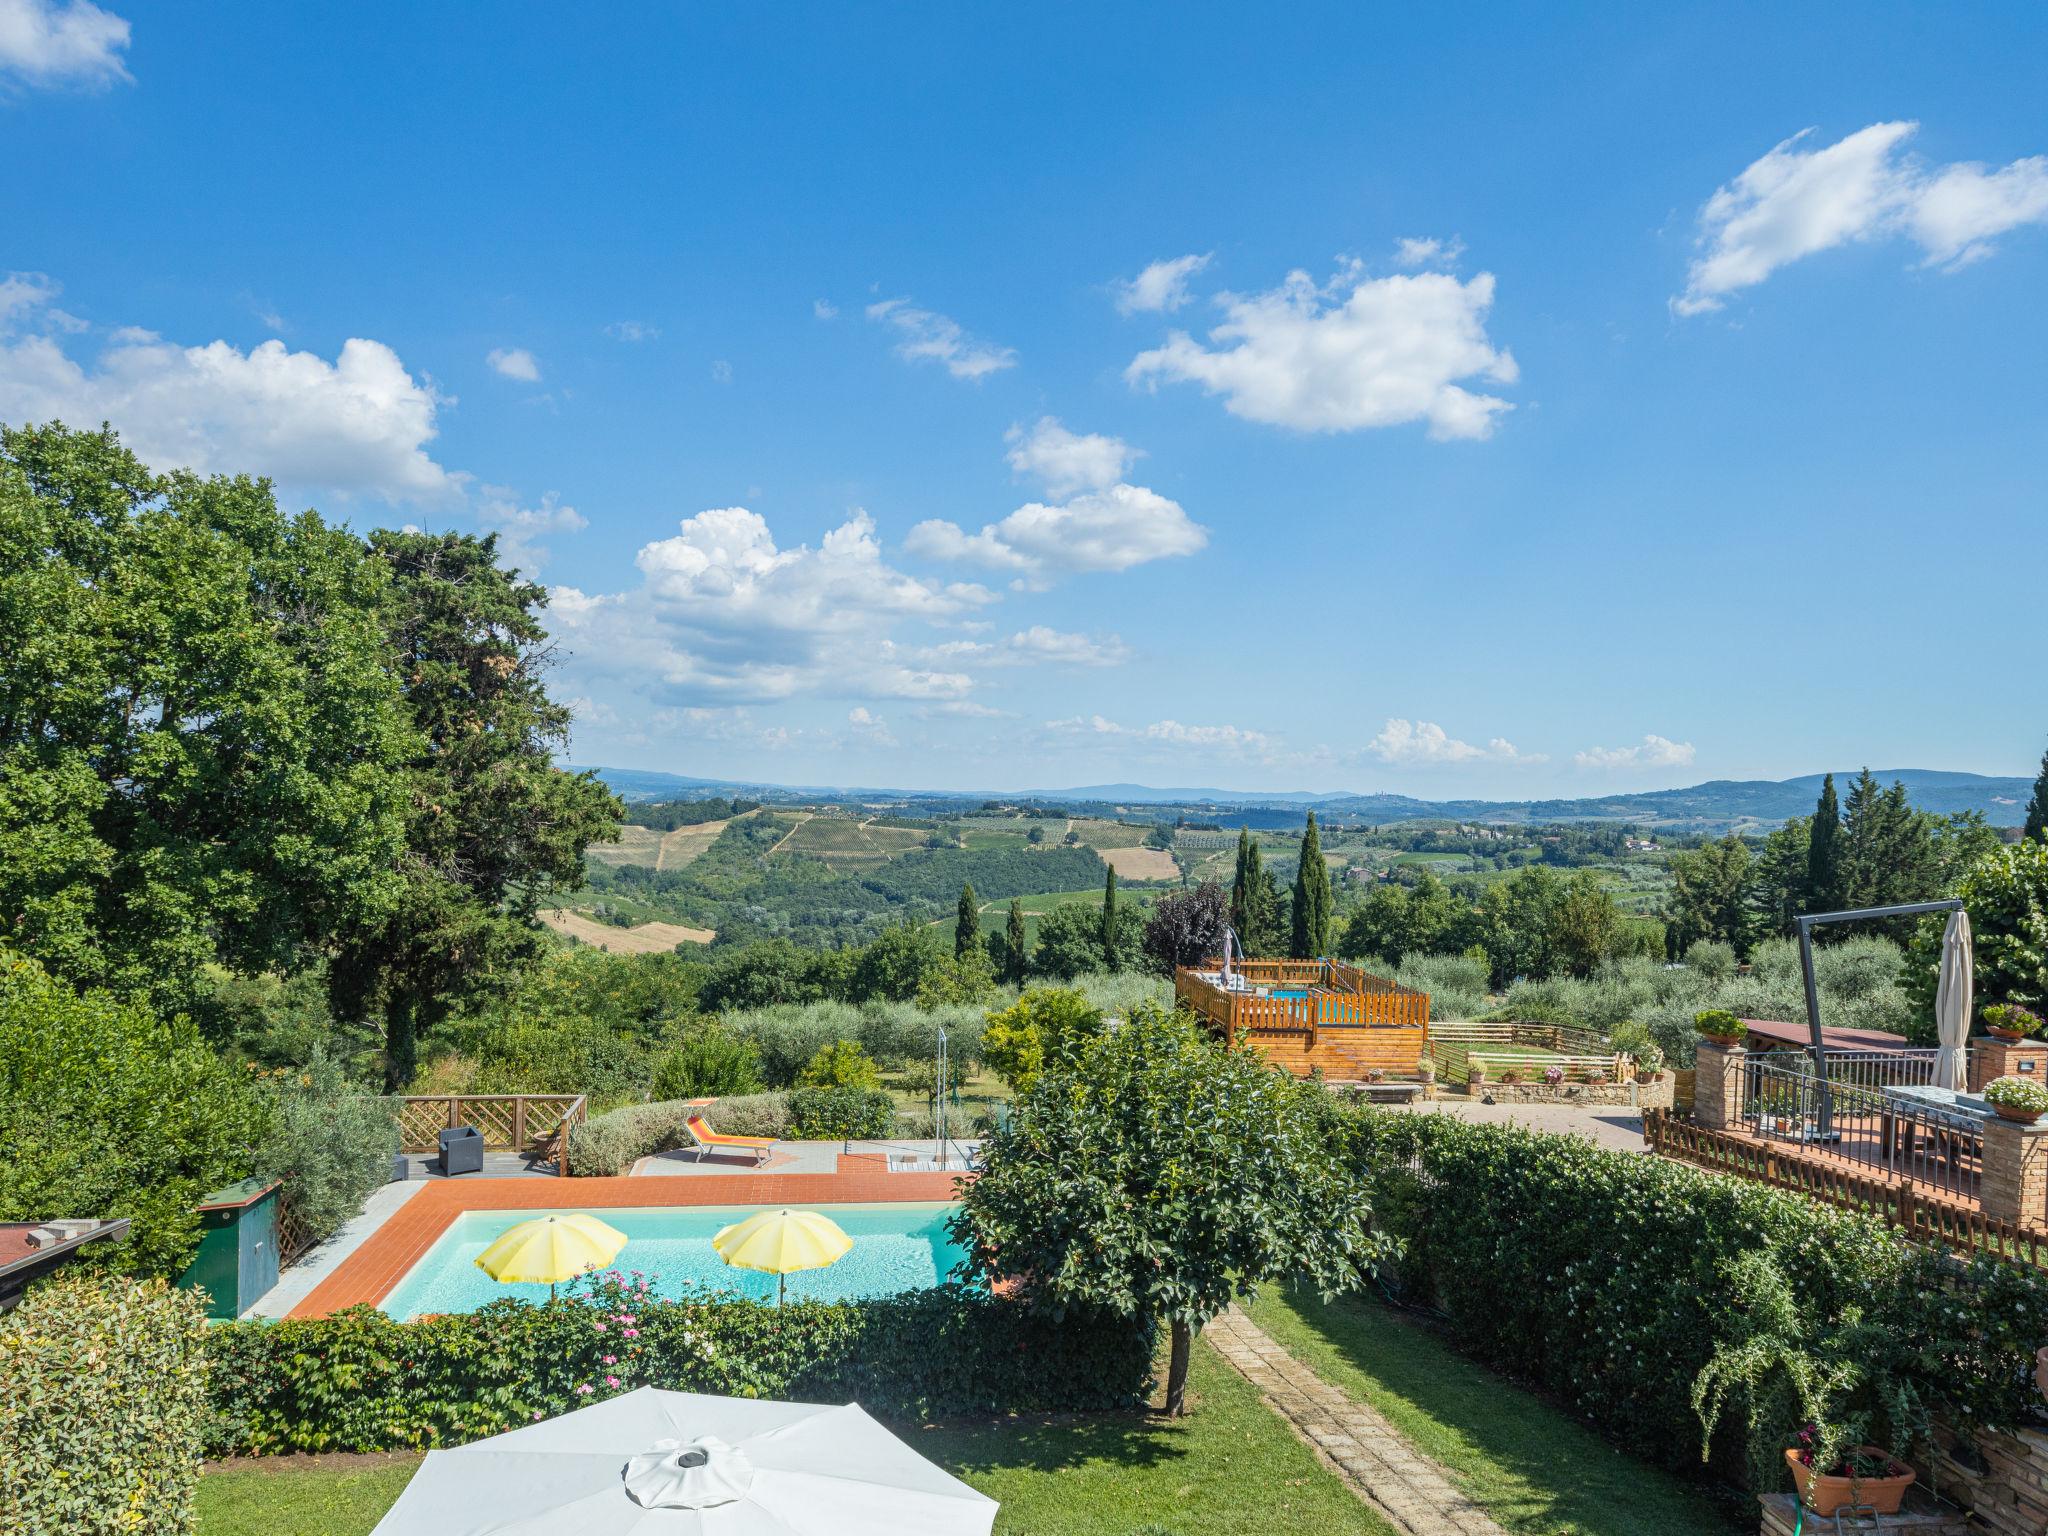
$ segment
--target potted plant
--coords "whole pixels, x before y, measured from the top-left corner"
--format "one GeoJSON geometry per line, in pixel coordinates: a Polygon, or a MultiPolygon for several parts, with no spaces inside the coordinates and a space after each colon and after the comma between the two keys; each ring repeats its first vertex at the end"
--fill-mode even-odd
{"type": "Polygon", "coordinates": [[[1733,1401],[1742,1403],[1748,1458],[1757,1487],[1770,1487],[1781,1465],[1791,1471],[1797,1496],[1809,1511],[1824,1518],[1849,1505],[1895,1514],[1916,1474],[1883,1443],[1906,1447],[1930,1442],[1933,1415],[1922,1386],[1926,1366],[1918,1357],[1919,1341],[1898,1337],[1897,1330],[1871,1322],[1853,1306],[1832,1317],[1822,1314],[1786,1273],[1775,1251],[1756,1248],[1728,1264],[1722,1289],[1736,1300],[1736,1326],[1697,1375],[1690,1395],[1702,1428],[1702,1459],[1709,1456],[1715,1431],[1733,1401]]]}
{"type": "Polygon", "coordinates": [[[1546,1086],[1554,1088],[1561,1084],[1565,1076],[1564,1069],[1558,1066],[1552,1066],[1544,1069],[1543,1074],[1543,1081],[1546,1086]]]}
{"type": "Polygon", "coordinates": [[[2044,1026],[2043,1020],[2029,1009],[2016,1004],[1998,1003],[1983,1007],[1980,1016],[1988,1032],[1998,1038],[2013,1041],[2037,1037],[2041,1034],[2044,1026]]]}
{"type": "Polygon", "coordinates": [[[1518,1084],[1521,1080],[1521,1073],[1514,1069],[1503,1070],[1499,1076],[1499,1082],[1505,1085],[1518,1084]]]}
{"type": "Polygon", "coordinates": [[[1603,1069],[1596,1066],[1587,1070],[1584,1074],[1584,1080],[1588,1085],[1604,1085],[1608,1079],[1608,1073],[1603,1069]]]}
{"type": "Polygon", "coordinates": [[[1695,1017],[1695,1027],[1702,1036],[1718,1044],[1729,1046],[1740,1044],[1746,1038],[1746,1028],[1739,1017],[1725,1009],[1701,1010],[1695,1017]]]}
{"type": "Polygon", "coordinates": [[[2021,1123],[2034,1123],[2048,1110],[2048,1087],[2031,1077],[2008,1075],[1994,1080],[1983,1089],[1982,1096],[2002,1118],[2021,1123]]]}

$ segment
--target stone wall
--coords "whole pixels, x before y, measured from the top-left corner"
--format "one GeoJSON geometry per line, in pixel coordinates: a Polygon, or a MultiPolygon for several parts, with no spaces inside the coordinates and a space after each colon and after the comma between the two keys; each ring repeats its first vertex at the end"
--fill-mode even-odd
{"type": "Polygon", "coordinates": [[[1673,1107],[1673,1076],[1667,1072],[1654,1081],[1597,1084],[1568,1081],[1552,1086],[1539,1080],[1505,1083],[1493,1077],[1468,1083],[1470,1095],[1491,1097],[1495,1103],[1554,1103],[1585,1107],[1629,1107],[1669,1109],[1673,1107]]]}

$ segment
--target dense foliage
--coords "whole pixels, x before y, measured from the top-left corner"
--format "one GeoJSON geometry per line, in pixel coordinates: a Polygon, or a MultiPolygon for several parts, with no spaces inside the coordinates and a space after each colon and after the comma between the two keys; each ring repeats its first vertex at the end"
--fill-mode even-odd
{"type": "Polygon", "coordinates": [[[630,1104],[592,1116],[572,1129],[569,1144],[569,1173],[575,1177],[606,1177],[626,1174],[640,1158],[695,1145],[684,1124],[691,1115],[702,1114],[715,1130],[729,1135],[788,1136],[790,1129],[788,1094],[764,1093],[725,1099],[702,1110],[681,1099],[630,1104]]]}
{"type": "Polygon", "coordinates": [[[897,1121],[892,1096],[877,1089],[846,1085],[801,1087],[788,1094],[791,1135],[799,1140],[878,1139],[892,1135],[897,1121]]]}
{"type": "Polygon", "coordinates": [[[1213,880],[1202,882],[1192,890],[1170,893],[1159,897],[1145,921],[1142,949],[1152,970],[1170,979],[1178,967],[1191,966],[1222,954],[1228,920],[1228,906],[1220,885],[1213,880]]]}
{"type": "MultiPolygon", "coordinates": [[[[2012,1426],[2032,1409],[2032,1354],[2048,1331],[2048,1276],[1999,1262],[1906,1246],[1880,1221],[1676,1163],[1597,1149],[1590,1142],[1436,1115],[1412,1117],[1359,1107],[1345,1112],[1338,1134],[1375,1187],[1375,1217],[1403,1251],[1387,1275],[1409,1298],[1442,1309],[1463,1345],[1499,1368],[1536,1382],[1634,1454],[1675,1467],[1697,1455],[1700,1428],[1692,1395],[1703,1370],[1757,1332],[1756,1301],[1742,1284],[1741,1260],[1761,1251],[1784,1267],[1819,1347],[1833,1348],[1858,1320],[1895,1342],[1881,1354],[1864,1353],[1871,1378],[1829,1401],[1836,1412],[1853,1412],[1906,1391],[1951,1423],[2012,1426]]],[[[1745,1401],[1719,1444],[1733,1464],[1747,1449],[1775,1453],[1799,1427],[1773,1391],[1752,1429],[1745,1401]]]]}
{"type": "Polygon", "coordinates": [[[1290,954],[1296,958],[1317,958],[1330,954],[1334,906],[1328,868],[1322,856],[1320,834],[1315,811],[1309,811],[1289,907],[1291,930],[1290,954]]]}
{"type": "MultiPolygon", "coordinates": [[[[2038,1011],[2048,1010],[2048,842],[2027,839],[1989,854],[1963,875],[1954,892],[1964,903],[1972,927],[1975,988],[1979,1003],[2013,1003],[2038,1011]]],[[[1907,951],[1906,985],[1929,1032],[1937,980],[1943,920],[1938,916],[1922,924],[1907,951]]]]}
{"type": "Polygon", "coordinates": [[[1138,1405],[1149,1386],[1152,1344],[1149,1330],[1100,1311],[1050,1319],[1020,1304],[950,1287],[852,1303],[793,1302],[780,1309],[741,1299],[636,1302],[637,1351],[623,1355],[618,1330],[596,1331],[611,1303],[602,1293],[539,1307],[505,1299],[473,1312],[402,1323],[364,1307],[319,1320],[236,1323],[208,1335],[213,1409],[208,1454],[372,1450],[459,1444],[572,1409],[598,1394],[645,1385],[712,1394],[858,1403],[878,1415],[913,1422],[941,1416],[1019,1412],[1096,1412],[1138,1405]]]}
{"type": "Polygon", "coordinates": [[[1106,1015],[1084,992],[1068,988],[1036,988],[1027,990],[1010,1007],[988,1014],[981,1042],[982,1059],[1018,1093],[1029,1092],[1049,1066],[1061,1071],[1074,1065],[1086,1044],[1101,1033],[1106,1015]]]}
{"type": "Polygon", "coordinates": [[[270,1125],[254,1153],[251,1171],[264,1179],[284,1182],[291,1209],[312,1241],[325,1241],[359,1212],[368,1194],[391,1179],[392,1159],[401,1146],[395,1107],[390,1100],[365,1094],[322,1049],[316,1048],[304,1068],[281,1067],[255,1077],[258,1093],[269,1109],[270,1125]]]}
{"type": "Polygon", "coordinates": [[[1360,1264],[1380,1254],[1364,1184],[1319,1128],[1324,1088],[1271,1069],[1254,1053],[1225,1050],[1184,1014],[1146,1008],[1081,1046],[1071,1065],[1048,1070],[983,1143],[983,1173],[966,1188],[953,1231],[968,1250],[970,1269],[986,1279],[1017,1275],[1030,1305],[1054,1317],[1097,1308],[1171,1330],[1173,1345],[1165,1399],[1169,1414],[1181,1413],[1191,1336],[1236,1296],[1285,1278],[1332,1293],[1356,1283],[1360,1264]]]}
{"type": "Polygon", "coordinates": [[[251,1172],[252,1154],[274,1127],[272,1111],[252,1085],[250,1072],[225,1064],[181,1017],[166,1021],[141,1002],[122,1002],[101,991],[79,994],[30,960],[0,950],[0,1164],[0,1220],[41,1220],[59,1217],[129,1217],[133,1223],[128,1243],[91,1246],[86,1262],[142,1275],[176,1276],[198,1246],[198,1219],[191,1207],[200,1197],[251,1172]]]}
{"type": "Polygon", "coordinates": [[[85,1536],[182,1536],[193,1529],[193,1505],[207,1405],[204,1306],[196,1293],[168,1288],[161,1280],[138,1282],[72,1267],[33,1285],[20,1305],[0,1323],[0,1519],[19,1536],[60,1531],[85,1536]]]}
{"type": "Polygon", "coordinates": [[[1538,978],[1561,974],[1585,976],[1604,963],[1664,950],[1663,929],[1622,913],[1614,897],[1588,869],[1566,876],[1538,863],[1482,887],[1467,901],[1431,874],[1424,873],[1412,887],[1390,882],[1377,885],[1353,912],[1337,945],[1340,956],[1355,960],[1394,962],[1407,955],[1452,952],[1485,956],[1491,985],[1503,988],[1519,977],[1538,978]]]}

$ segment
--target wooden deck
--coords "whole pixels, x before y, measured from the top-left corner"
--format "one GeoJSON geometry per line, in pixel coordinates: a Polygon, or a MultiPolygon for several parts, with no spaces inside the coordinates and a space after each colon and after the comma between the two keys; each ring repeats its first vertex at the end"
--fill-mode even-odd
{"type": "Polygon", "coordinates": [[[1391,1076],[1413,1076],[1428,1047],[1429,995],[1341,963],[1316,960],[1249,960],[1231,967],[1242,986],[1227,988],[1220,983],[1221,959],[1176,971],[1176,998],[1233,1046],[1255,1048],[1275,1064],[1301,1077],[1318,1070],[1336,1080],[1362,1080],[1375,1071],[1391,1076]]]}

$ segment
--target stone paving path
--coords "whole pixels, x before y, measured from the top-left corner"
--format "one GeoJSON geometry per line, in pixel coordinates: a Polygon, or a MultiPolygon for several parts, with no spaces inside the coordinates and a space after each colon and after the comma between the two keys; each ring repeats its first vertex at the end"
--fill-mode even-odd
{"type": "Polygon", "coordinates": [[[1454,1487],[1444,1469],[1416,1449],[1378,1412],[1325,1382],[1233,1306],[1206,1326],[1202,1334],[1337,1470],[1354,1491],[1407,1536],[1506,1536],[1501,1526],[1454,1487]]]}

